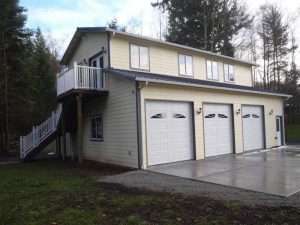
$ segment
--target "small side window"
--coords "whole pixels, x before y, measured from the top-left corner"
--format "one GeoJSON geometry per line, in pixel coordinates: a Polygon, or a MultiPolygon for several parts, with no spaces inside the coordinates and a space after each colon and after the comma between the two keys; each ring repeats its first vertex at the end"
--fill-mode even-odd
{"type": "Polygon", "coordinates": [[[103,141],[103,122],[102,117],[101,115],[98,115],[91,117],[91,134],[90,136],[91,140],[98,141],[103,141]]]}

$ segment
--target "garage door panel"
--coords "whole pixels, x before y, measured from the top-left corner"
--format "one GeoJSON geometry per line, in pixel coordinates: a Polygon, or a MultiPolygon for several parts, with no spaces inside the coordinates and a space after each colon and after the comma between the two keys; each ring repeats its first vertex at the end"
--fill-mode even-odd
{"type": "Polygon", "coordinates": [[[204,127],[205,155],[206,157],[219,155],[233,153],[232,120],[232,114],[230,105],[220,104],[204,104],[204,127]]]}
{"type": "Polygon", "coordinates": [[[148,160],[148,164],[152,165],[172,162],[193,159],[193,146],[192,117],[191,105],[189,103],[181,102],[157,101],[147,101],[146,104],[147,148],[148,160]]]}
{"type": "Polygon", "coordinates": [[[261,106],[242,106],[242,115],[243,129],[243,133],[244,151],[256,150],[265,148],[264,147],[264,142],[263,121],[263,107],[261,106]]]}

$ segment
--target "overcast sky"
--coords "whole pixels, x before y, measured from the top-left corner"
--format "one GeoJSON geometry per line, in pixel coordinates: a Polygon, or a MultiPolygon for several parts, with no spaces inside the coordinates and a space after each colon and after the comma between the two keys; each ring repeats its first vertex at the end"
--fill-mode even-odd
{"type": "MultiPolygon", "coordinates": [[[[151,6],[151,2],[156,1],[157,0],[71,0],[21,0],[20,4],[26,8],[28,17],[27,24],[28,27],[33,28],[40,27],[44,33],[49,34],[58,43],[57,46],[59,48],[60,54],[62,54],[77,27],[84,26],[105,26],[108,22],[114,18],[118,19],[119,23],[128,26],[128,31],[137,33],[153,37],[159,37],[159,17],[158,11],[151,6]]],[[[270,3],[276,3],[287,15],[292,16],[300,12],[300,0],[244,0],[248,6],[249,10],[255,14],[261,5],[267,2],[270,3]]],[[[296,30],[296,37],[300,45],[300,28],[296,30]]],[[[298,20],[297,24],[296,27],[300,27],[300,23],[298,20]]]]}

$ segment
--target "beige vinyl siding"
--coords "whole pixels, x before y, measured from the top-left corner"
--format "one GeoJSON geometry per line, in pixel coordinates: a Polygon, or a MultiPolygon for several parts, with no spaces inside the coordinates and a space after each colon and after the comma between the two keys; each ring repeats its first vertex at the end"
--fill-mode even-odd
{"type": "Polygon", "coordinates": [[[203,54],[185,50],[178,48],[167,47],[162,45],[156,45],[152,43],[141,40],[133,40],[114,36],[111,40],[111,64],[113,68],[123,69],[130,70],[129,47],[131,43],[135,44],[149,47],[150,63],[150,72],[152,73],[179,76],[178,54],[182,54],[189,55],[193,57],[193,77],[196,79],[207,79],[206,74],[206,59],[217,61],[219,69],[219,81],[224,83],[224,68],[223,64],[226,63],[234,65],[235,75],[235,84],[248,86],[252,86],[252,69],[250,65],[239,63],[233,60],[223,59],[217,57],[207,56],[203,54]]]}
{"type": "Polygon", "coordinates": [[[72,57],[68,65],[70,67],[72,67],[75,61],[78,63],[82,63],[85,58],[87,63],[88,63],[90,57],[91,57],[98,53],[102,50],[102,46],[107,51],[104,55],[104,66],[106,67],[108,64],[108,58],[107,54],[108,46],[107,34],[105,33],[88,33],[90,34],[85,34],[81,39],[81,40],[72,57]]]}
{"type": "Polygon", "coordinates": [[[265,112],[266,140],[266,147],[269,148],[277,145],[276,136],[276,115],[283,116],[283,99],[276,97],[269,97],[264,95],[240,93],[239,94],[227,91],[211,90],[200,88],[190,88],[186,87],[183,89],[182,87],[170,85],[158,85],[150,84],[141,89],[141,107],[142,123],[142,137],[143,159],[143,168],[147,167],[146,141],[145,112],[144,106],[146,99],[183,101],[189,101],[193,103],[194,107],[195,142],[196,152],[196,159],[204,159],[204,144],[203,121],[203,113],[199,114],[197,112],[199,108],[203,108],[203,103],[212,103],[233,104],[234,118],[234,137],[236,153],[243,153],[243,144],[242,121],[241,114],[236,114],[237,110],[241,108],[243,104],[258,105],[264,106],[265,112]],[[268,114],[271,110],[275,111],[272,115],[268,114]]]}
{"type": "Polygon", "coordinates": [[[83,153],[85,159],[131,167],[138,168],[137,135],[136,110],[136,105],[135,82],[109,74],[109,95],[98,98],[96,98],[85,105],[84,112],[84,146],[83,153]],[[101,114],[103,119],[103,130],[104,142],[90,141],[90,131],[91,127],[90,116],[97,114],[101,114]]]}

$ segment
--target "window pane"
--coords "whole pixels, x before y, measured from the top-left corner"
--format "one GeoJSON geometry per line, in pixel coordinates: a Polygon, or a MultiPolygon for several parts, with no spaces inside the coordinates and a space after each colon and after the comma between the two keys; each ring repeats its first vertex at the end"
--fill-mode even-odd
{"type": "Polygon", "coordinates": [[[193,72],[192,57],[190,56],[185,56],[186,62],[186,75],[192,75],[193,73],[193,72]]]}
{"type": "Polygon", "coordinates": [[[103,132],[102,123],[102,119],[101,117],[97,117],[96,120],[96,138],[101,139],[103,138],[103,132]]]}
{"type": "Polygon", "coordinates": [[[213,72],[213,78],[214,80],[218,80],[219,79],[218,70],[218,63],[216,62],[211,63],[213,64],[213,70],[212,68],[213,72]]]}
{"type": "Polygon", "coordinates": [[[96,123],[95,119],[92,119],[91,122],[91,138],[96,138],[97,134],[96,136],[96,123]]]}
{"type": "Polygon", "coordinates": [[[228,64],[224,64],[224,79],[225,81],[229,81],[229,65],[228,64]]]}
{"type": "Polygon", "coordinates": [[[179,70],[180,74],[186,74],[185,67],[185,56],[183,55],[179,55],[179,70]]]}
{"type": "Polygon", "coordinates": [[[139,47],[135,45],[131,45],[131,67],[134,68],[139,68],[139,47]]]}
{"type": "Polygon", "coordinates": [[[235,79],[234,73],[234,69],[233,65],[229,65],[228,74],[229,72],[229,79],[230,81],[234,81],[235,79]]]}
{"type": "Polygon", "coordinates": [[[139,47],[140,49],[140,68],[143,69],[148,70],[149,68],[149,52],[147,47],[139,47]]]}
{"type": "Polygon", "coordinates": [[[207,78],[209,79],[213,79],[212,74],[212,62],[208,60],[207,61],[207,78]]]}

